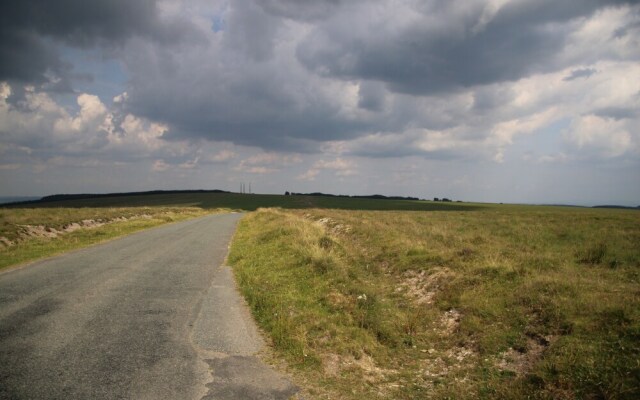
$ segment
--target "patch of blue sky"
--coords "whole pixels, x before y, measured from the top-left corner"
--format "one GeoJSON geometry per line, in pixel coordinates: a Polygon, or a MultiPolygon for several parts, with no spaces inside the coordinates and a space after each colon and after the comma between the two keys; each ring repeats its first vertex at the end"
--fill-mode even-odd
{"type": "Polygon", "coordinates": [[[222,32],[226,30],[226,23],[224,17],[222,13],[214,15],[211,19],[212,23],[211,29],[215,32],[222,32]]]}
{"type": "Polygon", "coordinates": [[[562,118],[529,134],[520,134],[515,136],[513,143],[507,150],[505,156],[511,159],[521,160],[525,159],[533,161],[545,156],[554,156],[567,147],[562,136],[568,129],[571,122],[570,118],[562,118]]]}
{"type": "Polygon", "coordinates": [[[86,50],[64,47],[61,51],[63,58],[74,66],[72,73],[74,77],[72,84],[73,88],[76,93],[87,93],[96,95],[104,102],[109,104],[115,96],[120,95],[125,89],[127,80],[127,76],[119,60],[107,57],[101,50],[86,50]]]}

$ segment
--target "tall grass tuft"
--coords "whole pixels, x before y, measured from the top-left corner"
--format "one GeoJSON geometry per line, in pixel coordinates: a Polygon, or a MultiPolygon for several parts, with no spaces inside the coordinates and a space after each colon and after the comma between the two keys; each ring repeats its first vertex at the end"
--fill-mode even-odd
{"type": "Polygon", "coordinates": [[[603,263],[607,254],[608,247],[606,243],[602,242],[597,243],[589,245],[584,249],[578,253],[578,261],[583,264],[599,265],[599,264],[603,263]]]}

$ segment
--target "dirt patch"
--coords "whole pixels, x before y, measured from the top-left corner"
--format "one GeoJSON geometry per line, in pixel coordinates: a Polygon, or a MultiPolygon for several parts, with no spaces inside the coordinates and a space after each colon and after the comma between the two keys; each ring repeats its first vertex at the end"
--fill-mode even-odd
{"type": "Polygon", "coordinates": [[[346,233],[350,232],[352,228],[348,225],[340,223],[330,218],[326,217],[325,218],[321,218],[316,221],[315,222],[323,227],[331,233],[336,234],[346,233]]]}
{"type": "MultiPolygon", "coordinates": [[[[478,360],[478,354],[473,348],[473,344],[467,343],[467,345],[459,345],[446,349],[438,351],[434,349],[422,350],[423,353],[427,353],[429,358],[423,361],[422,366],[422,377],[429,382],[437,378],[446,376],[452,374],[459,376],[461,372],[475,368],[478,360]]],[[[458,330],[462,316],[461,312],[455,309],[451,309],[443,313],[439,322],[439,326],[435,330],[440,336],[445,337],[452,335],[458,330]]]]}
{"type": "Polygon", "coordinates": [[[336,309],[340,309],[347,308],[351,303],[349,298],[343,294],[335,290],[332,290],[326,295],[325,300],[332,308],[336,309]]]}
{"type": "Polygon", "coordinates": [[[437,358],[429,360],[424,361],[423,364],[422,373],[425,377],[430,378],[436,378],[446,376],[449,372],[447,365],[442,357],[437,357],[437,358]]]}
{"type": "Polygon", "coordinates": [[[14,242],[5,237],[0,237],[0,246],[5,247],[9,247],[14,245],[14,242]]]}
{"type": "Polygon", "coordinates": [[[351,355],[344,356],[333,354],[327,354],[322,358],[323,368],[326,375],[335,377],[340,375],[343,371],[356,368],[362,371],[364,379],[370,383],[374,383],[382,381],[385,377],[394,372],[393,370],[383,369],[377,366],[372,357],[366,354],[362,354],[359,359],[357,359],[351,355]]]}
{"type": "Polygon", "coordinates": [[[122,216],[110,219],[87,219],[77,222],[73,222],[66,225],[59,229],[42,225],[18,225],[19,229],[17,235],[19,236],[14,240],[10,240],[5,237],[0,237],[0,247],[7,248],[15,245],[22,241],[32,238],[38,238],[53,239],[63,235],[83,229],[95,229],[111,223],[123,222],[136,219],[151,219],[152,215],[142,214],[129,217],[122,216]]]}
{"type": "Polygon", "coordinates": [[[74,222],[65,226],[60,230],[54,228],[41,225],[20,225],[21,229],[19,233],[20,239],[26,239],[31,237],[48,238],[55,238],[61,235],[83,229],[91,229],[100,227],[110,222],[99,220],[88,219],[78,222],[74,222]]]}
{"type": "Polygon", "coordinates": [[[408,271],[403,276],[403,281],[396,291],[403,291],[418,304],[432,304],[437,293],[446,282],[453,278],[454,274],[449,268],[436,268],[428,272],[426,271],[408,271]]]}
{"type": "Polygon", "coordinates": [[[466,347],[456,347],[439,353],[432,349],[428,352],[436,357],[428,359],[422,361],[422,377],[429,381],[438,378],[447,376],[451,374],[456,374],[463,370],[472,368],[477,361],[478,354],[471,349],[466,347]]]}
{"type": "Polygon", "coordinates": [[[101,221],[103,220],[97,220],[90,219],[86,220],[83,220],[82,223],[83,227],[86,228],[96,228],[104,225],[105,223],[101,221]]]}
{"type": "Polygon", "coordinates": [[[445,312],[441,318],[440,322],[441,332],[442,335],[447,336],[453,334],[458,329],[460,322],[462,316],[460,312],[454,309],[445,312]]]}
{"type": "Polygon", "coordinates": [[[334,377],[338,376],[345,367],[345,363],[342,357],[338,355],[334,354],[329,354],[324,356],[322,360],[323,368],[326,375],[334,377]]]}
{"type": "Polygon", "coordinates": [[[474,351],[466,347],[456,347],[456,348],[448,350],[446,354],[449,359],[457,361],[459,363],[466,362],[470,358],[475,356],[476,354],[474,351]]]}
{"type": "Polygon", "coordinates": [[[82,228],[83,227],[79,224],[75,222],[65,226],[63,229],[64,232],[69,233],[73,232],[82,228]]]}
{"type": "Polygon", "coordinates": [[[21,225],[22,231],[20,232],[20,236],[34,237],[49,238],[54,238],[58,236],[61,232],[53,228],[47,227],[40,225],[21,225]]]}
{"type": "Polygon", "coordinates": [[[527,338],[526,347],[517,349],[511,348],[499,355],[496,365],[500,370],[513,372],[518,376],[525,375],[530,372],[541,358],[543,357],[544,353],[554,339],[552,336],[543,337],[537,336],[527,338]]]}

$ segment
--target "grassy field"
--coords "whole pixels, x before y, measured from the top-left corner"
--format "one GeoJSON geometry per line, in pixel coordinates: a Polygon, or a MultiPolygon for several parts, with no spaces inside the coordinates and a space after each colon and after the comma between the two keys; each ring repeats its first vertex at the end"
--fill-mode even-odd
{"type": "Polygon", "coordinates": [[[200,208],[140,207],[116,208],[81,208],[0,208],[0,269],[76,249],[124,235],[163,224],[200,216],[211,212],[200,208]]]}
{"type": "Polygon", "coordinates": [[[273,362],[286,365],[311,398],[486,399],[634,399],[640,396],[640,211],[361,199],[326,197],[192,193],[113,197],[33,204],[26,208],[0,208],[0,268],[79,247],[163,223],[194,217],[222,208],[249,211],[238,227],[228,259],[255,317],[271,344],[273,362]]]}
{"type": "Polygon", "coordinates": [[[284,360],[314,398],[379,398],[624,399],[640,398],[640,213],[633,211],[542,207],[488,206],[470,207],[463,211],[354,211],[321,209],[299,210],[267,209],[245,216],[235,236],[229,259],[256,319],[272,341],[276,359],[284,360]]]}
{"type": "Polygon", "coordinates": [[[278,207],[292,209],[300,209],[312,207],[344,209],[397,210],[453,210],[478,206],[449,203],[385,200],[356,199],[332,197],[294,196],[224,193],[164,193],[162,194],[129,195],[6,205],[0,208],[0,269],[64,252],[165,223],[198,216],[217,210],[253,211],[261,207],[278,207]],[[82,221],[93,221],[87,226],[83,226],[82,221]],[[76,225],[84,229],[72,229],[76,225]]]}

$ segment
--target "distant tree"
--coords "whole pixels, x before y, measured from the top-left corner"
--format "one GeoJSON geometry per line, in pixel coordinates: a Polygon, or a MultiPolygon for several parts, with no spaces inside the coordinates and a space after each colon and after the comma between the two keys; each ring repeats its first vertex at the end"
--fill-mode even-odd
{"type": "Polygon", "coordinates": [[[433,201],[437,202],[441,200],[440,199],[436,197],[434,197],[433,201]]]}
{"type": "Polygon", "coordinates": [[[285,196],[289,196],[290,194],[289,190],[288,192],[287,190],[285,193],[285,196]]]}

